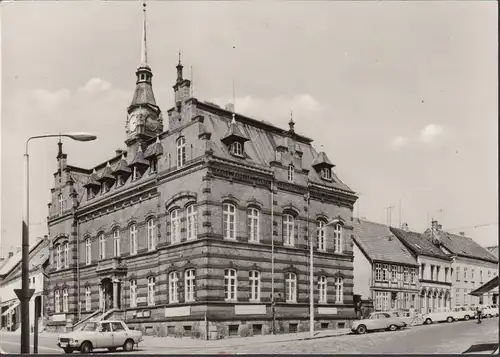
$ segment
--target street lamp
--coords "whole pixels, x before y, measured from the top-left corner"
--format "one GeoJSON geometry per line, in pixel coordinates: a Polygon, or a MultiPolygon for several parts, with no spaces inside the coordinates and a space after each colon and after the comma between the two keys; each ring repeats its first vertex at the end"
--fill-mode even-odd
{"type": "Polygon", "coordinates": [[[21,354],[30,354],[30,334],[29,311],[29,302],[34,292],[34,289],[29,289],[29,164],[28,145],[30,140],[34,139],[54,137],[67,137],[77,141],[91,141],[97,138],[95,135],[87,133],[61,133],[59,134],[49,134],[34,136],[28,138],[25,145],[24,164],[24,183],[25,193],[23,209],[22,236],[22,285],[21,289],[16,289],[15,292],[21,303],[21,354]]]}

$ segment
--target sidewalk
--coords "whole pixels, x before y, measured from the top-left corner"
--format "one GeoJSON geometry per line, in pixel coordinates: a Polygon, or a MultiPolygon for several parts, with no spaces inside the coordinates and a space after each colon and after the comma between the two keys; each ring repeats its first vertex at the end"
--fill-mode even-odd
{"type": "MultiPolygon", "coordinates": [[[[175,348],[224,347],[231,347],[249,345],[263,343],[276,343],[290,341],[306,340],[311,339],[309,332],[300,332],[298,333],[271,335],[257,335],[249,337],[232,337],[216,340],[205,340],[186,337],[174,338],[176,337],[166,337],[144,336],[142,341],[139,345],[156,348],[175,348]]],[[[316,331],[313,339],[317,339],[345,335],[351,332],[347,327],[343,329],[336,329],[316,331]]],[[[42,332],[39,335],[40,337],[57,338],[58,333],[42,332]]],[[[6,332],[2,331],[0,334],[10,334],[19,335],[21,332],[6,332]]]]}

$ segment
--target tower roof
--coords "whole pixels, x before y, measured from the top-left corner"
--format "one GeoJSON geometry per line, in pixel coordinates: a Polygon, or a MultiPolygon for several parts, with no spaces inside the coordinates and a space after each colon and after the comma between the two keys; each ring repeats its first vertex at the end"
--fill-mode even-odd
{"type": "Polygon", "coordinates": [[[319,153],[314,160],[312,164],[313,167],[320,166],[330,167],[330,168],[334,166],[330,161],[324,151],[323,151],[319,153]]]}

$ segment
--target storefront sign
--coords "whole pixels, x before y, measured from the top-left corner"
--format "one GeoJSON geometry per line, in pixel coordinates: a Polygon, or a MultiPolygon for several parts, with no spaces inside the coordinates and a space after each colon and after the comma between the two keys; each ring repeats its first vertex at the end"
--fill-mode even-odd
{"type": "Polygon", "coordinates": [[[235,314],[238,315],[245,315],[262,314],[266,314],[266,306],[264,305],[235,305],[235,314]]]}

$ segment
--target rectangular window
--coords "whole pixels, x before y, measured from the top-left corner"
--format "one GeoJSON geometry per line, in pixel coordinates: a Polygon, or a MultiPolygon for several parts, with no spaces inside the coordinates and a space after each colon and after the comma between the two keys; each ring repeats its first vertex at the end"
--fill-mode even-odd
{"type": "Polygon", "coordinates": [[[137,242],[137,232],[136,225],[134,224],[132,225],[131,225],[129,229],[130,237],[130,254],[133,255],[137,254],[138,249],[137,242]]]}
{"type": "Polygon", "coordinates": [[[148,294],[147,298],[148,302],[148,306],[154,306],[155,304],[155,278],[153,277],[149,277],[148,280],[148,294]]]}
{"type": "Polygon", "coordinates": [[[393,265],[391,267],[391,280],[393,283],[397,283],[397,266],[393,265]]]}
{"type": "Polygon", "coordinates": [[[248,225],[249,237],[249,241],[255,243],[259,242],[259,210],[255,208],[250,208],[248,211],[248,225]]]}
{"type": "Polygon", "coordinates": [[[171,272],[169,275],[169,302],[172,303],[178,303],[179,301],[178,287],[179,277],[178,272],[171,272]]]}
{"type": "Polygon", "coordinates": [[[92,261],[91,254],[91,239],[89,238],[88,237],[85,241],[85,245],[86,251],[85,249],[86,255],[85,253],[86,259],[86,263],[87,265],[91,264],[91,259],[92,261]]]}
{"type": "Polygon", "coordinates": [[[250,287],[250,301],[260,301],[260,272],[258,271],[250,271],[249,275],[250,287]]]}
{"type": "Polygon", "coordinates": [[[285,276],[285,290],[286,302],[296,302],[297,300],[297,283],[296,274],[294,273],[286,273],[285,276]]]}
{"type": "Polygon", "coordinates": [[[388,274],[388,265],[384,264],[382,267],[382,281],[387,282],[389,277],[388,274]]]}
{"type": "Polygon", "coordinates": [[[131,280],[130,283],[130,307],[133,308],[137,306],[137,281],[135,280],[131,280]]]}
{"type": "Polygon", "coordinates": [[[335,285],[335,299],[336,303],[341,304],[343,303],[343,278],[339,277],[335,278],[334,287],[335,285]]]}
{"type": "Polygon", "coordinates": [[[326,231],[326,225],[324,221],[318,219],[317,224],[317,239],[316,237],[317,245],[317,249],[320,251],[325,251],[326,249],[326,241],[325,237],[326,231]]]}
{"type": "Polygon", "coordinates": [[[416,284],[416,269],[414,268],[411,269],[411,273],[410,280],[411,284],[416,284]]]}
{"type": "Polygon", "coordinates": [[[468,270],[465,266],[464,271],[464,281],[467,281],[467,270],[468,270]]]}
{"type": "Polygon", "coordinates": [[[283,217],[283,227],[284,241],[284,245],[290,246],[294,246],[294,234],[295,236],[294,227],[294,218],[292,215],[288,214],[284,214],[283,217]]]}
{"type": "Polygon", "coordinates": [[[91,311],[91,287],[89,286],[88,285],[85,289],[85,309],[87,312],[91,311]]]}
{"type": "Polygon", "coordinates": [[[456,281],[459,282],[460,280],[460,267],[457,267],[456,270],[456,281]]]}
{"type": "Polygon", "coordinates": [[[60,294],[59,290],[56,290],[54,293],[54,309],[55,313],[60,313],[60,306],[61,308],[60,301],[60,294]]]}
{"type": "Polygon", "coordinates": [[[195,269],[190,269],[185,271],[185,300],[186,302],[190,302],[195,301],[195,269]]]}
{"type": "Polygon", "coordinates": [[[376,264],[375,267],[375,280],[378,281],[382,281],[382,271],[381,264],[376,264]]]}
{"type": "Polygon", "coordinates": [[[115,257],[119,257],[120,255],[120,233],[119,229],[115,229],[113,233],[114,251],[114,255],[115,257]]]}
{"type": "Polygon", "coordinates": [[[325,276],[319,276],[318,281],[319,301],[319,303],[326,303],[327,301],[327,281],[325,276]]]}
{"type": "Polygon", "coordinates": [[[236,208],[234,205],[230,204],[224,204],[223,207],[223,220],[224,238],[226,239],[235,240],[236,238],[236,208]]]}
{"type": "Polygon", "coordinates": [[[405,284],[408,283],[409,278],[408,273],[408,269],[409,268],[405,267],[403,269],[403,281],[405,284]]]}
{"type": "Polygon", "coordinates": [[[420,273],[422,281],[424,278],[425,280],[425,266],[426,266],[425,264],[421,264],[421,268],[420,273]]]}
{"type": "Polygon", "coordinates": [[[334,249],[335,253],[342,253],[343,249],[342,248],[342,238],[343,230],[341,225],[340,224],[336,224],[334,227],[333,237],[334,243],[334,249]]]}
{"type": "Polygon", "coordinates": [[[181,241],[181,229],[180,231],[181,225],[181,221],[180,210],[176,209],[171,212],[170,216],[171,220],[171,242],[173,243],[177,243],[181,241]]]}
{"type": "Polygon", "coordinates": [[[63,291],[63,312],[67,312],[69,311],[68,296],[68,290],[66,287],[63,291]]]}
{"type": "Polygon", "coordinates": [[[196,239],[197,237],[197,210],[196,205],[192,204],[191,205],[187,207],[186,211],[187,215],[187,221],[186,219],[187,227],[187,239],[189,240],[196,239]]]}
{"type": "Polygon", "coordinates": [[[152,251],[156,249],[156,245],[155,228],[155,222],[153,218],[152,218],[148,220],[147,227],[147,237],[148,247],[148,251],[152,251]]]}
{"type": "Polygon", "coordinates": [[[228,301],[236,301],[237,299],[237,279],[236,270],[232,269],[226,269],[224,272],[224,284],[225,300],[228,301]]]}

